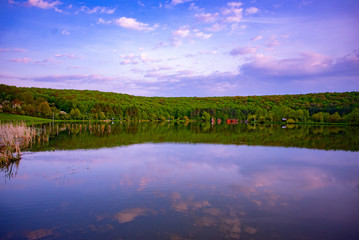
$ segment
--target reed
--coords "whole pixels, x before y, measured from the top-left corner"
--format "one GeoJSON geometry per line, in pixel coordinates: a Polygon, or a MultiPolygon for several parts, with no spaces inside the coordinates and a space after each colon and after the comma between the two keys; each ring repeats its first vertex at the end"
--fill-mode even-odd
{"type": "Polygon", "coordinates": [[[21,154],[21,150],[28,148],[32,143],[35,139],[38,134],[35,128],[26,126],[22,121],[21,123],[8,123],[0,124],[0,161],[1,165],[6,164],[12,161],[19,159],[21,154]]]}

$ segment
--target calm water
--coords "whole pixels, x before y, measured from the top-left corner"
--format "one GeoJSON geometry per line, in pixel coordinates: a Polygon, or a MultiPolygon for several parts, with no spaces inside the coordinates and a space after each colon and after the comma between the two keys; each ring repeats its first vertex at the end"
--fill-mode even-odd
{"type": "Polygon", "coordinates": [[[33,152],[25,152],[17,167],[12,165],[13,174],[9,174],[9,169],[3,169],[0,185],[0,239],[225,239],[357,239],[359,232],[359,166],[358,137],[356,128],[324,127],[305,127],[283,128],[279,126],[256,126],[158,125],[141,124],[136,126],[120,125],[94,125],[64,124],[46,129],[48,140],[33,147],[33,152]]]}

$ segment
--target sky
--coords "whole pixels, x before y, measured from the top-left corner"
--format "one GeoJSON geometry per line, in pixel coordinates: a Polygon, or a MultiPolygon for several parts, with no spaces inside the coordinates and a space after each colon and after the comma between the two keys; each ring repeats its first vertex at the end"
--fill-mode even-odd
{"type": "Polygon", "coordinates": [[[41,87],[63,89],[86,89],[130,94],[140,96],[163,96],[167,97],[190,96],[237,96],[331,92],[359,91],[359,0],[248,0],[236,1],[214,0],[116,0],[85,0],[81,1],[59,0],[0,0],[0,83],[22,87],[41,87]]]}

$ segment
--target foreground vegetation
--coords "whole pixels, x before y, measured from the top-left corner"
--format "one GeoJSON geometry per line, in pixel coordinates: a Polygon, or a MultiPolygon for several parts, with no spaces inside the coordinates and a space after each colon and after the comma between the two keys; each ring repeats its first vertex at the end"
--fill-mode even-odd
{"type": "Polygon", "coordinates": [[[20,158],[21,150],[28,148],[37,135],[37,131],[32,127],[27,126],[23,123],[10,123],[0,124],[0,165],[2,166],[7,164],[12,161],[20,158]]]}
{"type": "Polygon", "coordinates": [[[0,92],[1,112],[53,119],[70,120],[88,119],[93,120],[115,119],[128,121],[135,120],[171,120],[175,119],[187,121],[192,120],[209,122],[212,118],[217,119],[237,119],[245,121],[268,122],[280,122],[285,121],[289,123],[307,122],[326,123],[343,123],[359,125],[359,92],[303,94],[293,95],[254,96],[244,97],[173,97],[169,98],[159,97],[142,97],[106,92],[83,90],[65,90],[34,88],[19,88],[12,86],[0,85],[0,92]]]}

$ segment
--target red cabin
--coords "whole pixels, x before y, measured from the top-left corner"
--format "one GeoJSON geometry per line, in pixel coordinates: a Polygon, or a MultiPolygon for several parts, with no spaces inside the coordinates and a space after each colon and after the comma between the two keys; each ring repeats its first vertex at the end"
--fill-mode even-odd
{"type": "Polygon", "coordinates": [[[228,124],[238,124],[238,119],[227,119],[226,122],[228,124]]]}

